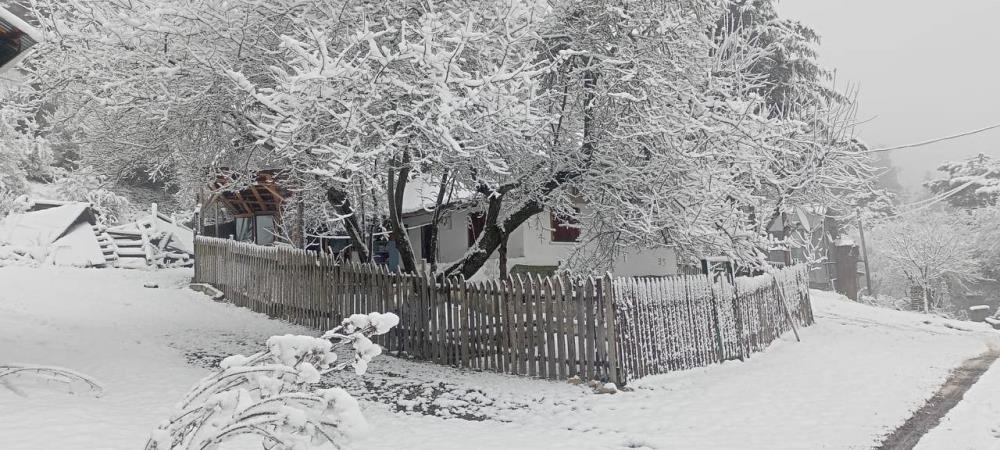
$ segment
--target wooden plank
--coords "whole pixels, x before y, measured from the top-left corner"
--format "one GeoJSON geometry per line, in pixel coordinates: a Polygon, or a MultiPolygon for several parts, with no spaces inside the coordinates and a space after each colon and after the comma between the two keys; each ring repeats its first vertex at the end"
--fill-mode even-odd
{"type": "Polygon", "coordinates": [[[601,279],[597,279],[593,281],[597,289],[595,299],[595,334],[596,338],[595,343],[595,347],[597,351],[597,360],[595,366],[598,379],[603,379],[607,377],[608,362],[607,333],[608,327],[605,321],[604,310],[604,304],[606,299],[605,292],[605,287],[601,279]]]}
{"type": "Polygon", "coordinates": [[[586,365],[587,354],[586,343],[586,317],[584,305],[586,295],[585,292],[585,286],[582,280],[575,280],[573,288],[575,292],[574,299],[574,307],[576,319],[574,324],[575,344],[577,348],[577,358],[576,362],[577,368],[577,373],[581,379],[587,380],[586,365]]]}
{"type": "Polygon", "coordinates": [[[460,283],[461,290],[459,299],[460,303],[458,317],[460,336],[459,340],[461,349],[461,367],[466,368],[471,367],[470,360],[470,334],[469,311],[470,306],[469,291],[470,287],[468,283],[460,283]]]}
{"type": "Polygon", "coordinates": [[[477,289],[476,295],[477,313],[477,319],[479,331],[477,336],[479,353],[480,369],[486,370],[490,370],[489,361],[490,357],[489,348],[489,329],[487,313],[487,306],[485,294],[482,289],[477,289]]]}
{"type": "Polygon", "coordinates": [[[482,284],[483,291],[485,296],[489,313],[489,338],[490,360],[490,367],[492,371],[503,373],[502,356],[501,334],[500,327],[501,322],[500,315],[500,303],[497,299],[496,294],[496,290],[491,288],[495,284],[495,280],[491,280],[482,284]]]}
{"type": "Polygon", "coordinates": [[[596,302],[595,287],[592,279],[589,278],[584,281],[584,292],[585,296],[582,300],[582,307],[584,308],[585,316],[584,328],[585,332],[585,344],[586,350],[585,354],[586,360],[585,379],[590,380],[596,379],[595,364],[596,354],[596,350],[595,346],[596,342],[594,308],[594,303],[596,302]]]}
{"type": "Polygon", "coordinates": [[[483,324],[484,328],[483,337],[483,347],[485,354],[484,369],[491,371],[496,371],[496,355],[493,307],[493,303],[489,292],[485,289],[483,284],[479,282],[477,291],[481,299],[483,324]]]}
{"type": "Polygon", "coordinates": [[[538,376],[538,362],[536,346],[537,337],[535,334],[535,291],[534,282],[531,275],[529,274],[524,286],[524,317],[525,351],[525,360],[528,366],[528,376],[533,377],[538,376]]]}
{"type": "Polygon", "coordinates": [[[516,316],[516,320],[515,333],[517,341],[515,349],[517,354],[518,374],[524,375],[528,375],[528,361],[529,357],[527,351],[528,345],[528,326],[526,322],[527,308],[526,300],[527,298],[525,282],[522,276],[519,273],[515,278],[515,283],[514,301],[516,316]]]}
{"type": "Polygon", "coordinates": [[[504,293],[502,281],[494,280],[490,280],[488,287],[492,294],[494,302],[496,306],[497,318],[497,352],[498,364],[497,371],[503,373],[510,373],[510,366],[509,362],[511,345],[509,339],[509,316],[508,305],[504,293]]]}
{"type": "Polygon", "coordinates": [[[619,351],[617,331],[615,320],[615,312],[613,280],[609,272],[604,278],[603,284],[604,302],[605,309],[604,312],[607,342],[608,366],[608,380],[613,383],[619,386],[623,385],[625,380],[620,377],[619,364],[619,351]]]}
{"type": "Polygon", "coordinates": [[[564,348],[566,376],[568,378],[577,375],[578,371],[577,360],[575,327],[574,325],[576,317],[573,298],[573,288],[572,281],[565,277],[560,277],[559,282],[559,289],[561,293],[562,317],[562,331],[564,338],[563,344],[564,348]]]}
{"type": "Polygon", "coordinates": [[[671,281],[660,279],[657,280],[650,280],[647,290],[650,297],[649,302],[651,306],[651,320],[655,326],[653,330],[655,342],[654,353],[654,362],[649,370],[654,373],[665,373],[669,371],[669,351],[668,344],[669,340],[668,325],[665,315],[664,301],[661,296],[661,286],[671,281]]]}
{"type": "Polygon", "coordinates": [[[447,279],[443,279],[441,284],[444,297],[444,314],[445,318],[444,327],[444,337],[443,344],[445,348],[445,364],[453,366],[458,366],[458,361],[455,343],[457,339],[454,312],[454,308],[456,297],[455,293],[458,285],[447,279]]]}
{"type": "Polygon", "coordinates": [[[476,368],[482,370],[486,369],[487,354],[486,343],[486,329],[484,313],[484,300],[482,291],[477,288],[474,298],[473,309],[475,325],[475,339],[476,368]]]}
{"type": "Polygon", "coordinates": [[[633,299],[632,326],[632,350],[631,363],[636,378],[646,376],[649,372],[648,354],[651,346],[656,343],[649,341],[648,332],[651,327],[653,313],[658,307],[649,295],[649,291],[652,287],[647,280],[632,277],[628,281],[629,290],[633,299]]]}
{"type": "Polygon", "coordinates": [[[557,351],[557,343],[556,332],[557,328],[555,314],[556,301],[550,276],[545,278],[542,283],[542,296],[545,307],[545,325],[544,330],[545,334],[546,354],[545,362],[547,366],[546,373],[549,379],[559,379],[559,371],[557,367],[558,356],[557,351]]]}
{"type": "Polygon", "coordinates": [[[484,289],[489,315],[489,342],[491,365],[492,370],[500,373],[504,373],[502,353],[503,351],[502,339],[503,335],[502,330],[501,305],[497,296],[497,292],[494,288],[496,281],[492,280],[484,284],[484,289]]]}
{"type": "Polygon", "coordinates": [[[478,313],[479,293],[472,287],[470,287],[470,296],[469,309],[468,313],[470,326],[469,340],[470,356],[470,364],[472,368],[477,369],[481,368],[480,351],[478,343],[480,328],[478,313]]]}
{"type": "Polygon", "coordinates": [[[435,331],[434,335],[435,345],[435,359],[440,365],[448,365],[445,346],[447,328],[446,325],[446,314],[445,310],[446,304],[445,292],[441,288],[436,282],[431,275],[428,275],[428,283],[433,294],[433,299],[434,308],[433,315],[436,319],[434,323],[435,331]]]}
{"type": "Polygon", "coordinates": [[[561,277],[555,277],[552,287],[553,317],[553,333],[552,338],[555,338],[556,376],[560,379],[567,379],[570,375],[567,356],[566,333],[565,294],[563,287],[561,277]]]}
{"type": "Polygon", "coordinates": [[[430,328],[431,314],[431,310],[430,287],[427,278],[418,274],[420,289],[420,327],[421,331],[419,339],[420,339],[421,358],[426,361],[432,361],[431,336],[430,328]]]}

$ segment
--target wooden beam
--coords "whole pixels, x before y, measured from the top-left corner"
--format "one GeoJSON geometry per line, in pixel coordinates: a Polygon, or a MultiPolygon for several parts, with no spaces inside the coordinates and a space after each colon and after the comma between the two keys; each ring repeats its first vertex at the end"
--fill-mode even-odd
{"type": "Polygon", "coordinates": [[[258,189],[259,186],[252,186],[251,185],[250,190],[254,197],[257,201],[260,206],[264,207],[267,203],[264,202],[263,198],[262,198],[258,189]]]}

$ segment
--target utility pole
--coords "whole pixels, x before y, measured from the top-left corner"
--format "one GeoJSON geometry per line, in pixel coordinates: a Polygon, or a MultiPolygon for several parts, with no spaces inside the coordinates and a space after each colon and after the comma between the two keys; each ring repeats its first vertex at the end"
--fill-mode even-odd
{"type": "Polygon", "coordinates": [[[857,209],[859,231],[861,243],[862,256],[864,261],[866,282],[869,295],[874,295],[872,288],[869,263],[862,219],[860,208],[857,209]]]}

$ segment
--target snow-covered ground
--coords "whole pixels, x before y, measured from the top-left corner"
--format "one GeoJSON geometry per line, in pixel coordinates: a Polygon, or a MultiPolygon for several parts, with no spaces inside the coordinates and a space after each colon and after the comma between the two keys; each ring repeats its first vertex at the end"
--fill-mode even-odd
{"type": "MultiPolygon", "coordinates": [[[[803,342],[797,344],[791,335],[750,360],[644,379],[632,384],[632,391],[600,396],[578,385],[459,370],[385,357],[375,360],[366,375],[338,374],[326,382],[340,384],[360,398],[373,432],[350,447],[376,449],[415,448],[782,448],[867,448],[902,422],[930,396],[959,362],[982,352],[993,335],[983,326],[864,306],[824,293],[813,293],[818,325],[801,330],[803,342]]],[[[141,447],[149,431],[170,412],[179,397],[225,354],[254,352],[270,334],[317,333],[222,303],[185,289],[189,270],[150,272],[109,270],[0,268],[0,361],[62,366],[92,375],[104,383],[107,392],[98,399],[84,393],[68,394],[62,386],[22,383],[23,397],[0,386],[0,441],[4,449],[131,449],[141,447]],[[158,289],[142,288],[148,280],[160,284],[158,289]]]]}

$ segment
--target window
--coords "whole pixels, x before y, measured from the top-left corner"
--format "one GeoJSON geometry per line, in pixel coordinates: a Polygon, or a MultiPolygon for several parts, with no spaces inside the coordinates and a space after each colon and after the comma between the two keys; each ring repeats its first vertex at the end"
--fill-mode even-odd
{"type": "Polygon", "coordinates": [[[235,221],[235,231],[233,234],[233,238],[238,241],[255,243],[259,245],[269,245],[274,243],[275,239],[274,231],[275,229],[275,223],[274,216],[270,215],[258,215],[260,216],[241,217],[237,217],[235,221]]]}
{"type": "Polygon", "coordinates": [[[470,213],[468,223],[468,247],[472,248],[479,236],[483,231],[485,227],[485,215],[480,212],[475,213],[470,213]]]}
{"type": "Polygon", "coordinates": [[[433,254],[433,248],[431,245],[431,233],[433,228],[433,224],[429,224],[421,227],[421,257],[427,262],[429,255],[433,254]]]}
{"type": "Polygon", "coordinates": [[[270,215],[260,215],[256,217],[255,231],[256,237],[256,243],[260,245],[270,245],[275,241],[274,230],[274,218],[270,215]]]}
{"type": "MultiPolygon", "coordinates": [[[[552,242],[577,242],[581,233],[578,222],[575,217],[570,217],[558,216],[554,213],[550,213],[552,234],[552,242]]],[[[578,214],[580,210],[575,208],[578,214]]]]}
{"type": "Polygon", "coordinates": [[[238,217],[235,221],[235,228],[234,239],[237,241],[253,241],[254,238],[253,233],[253,225],[254,217],[238,217]]]}

